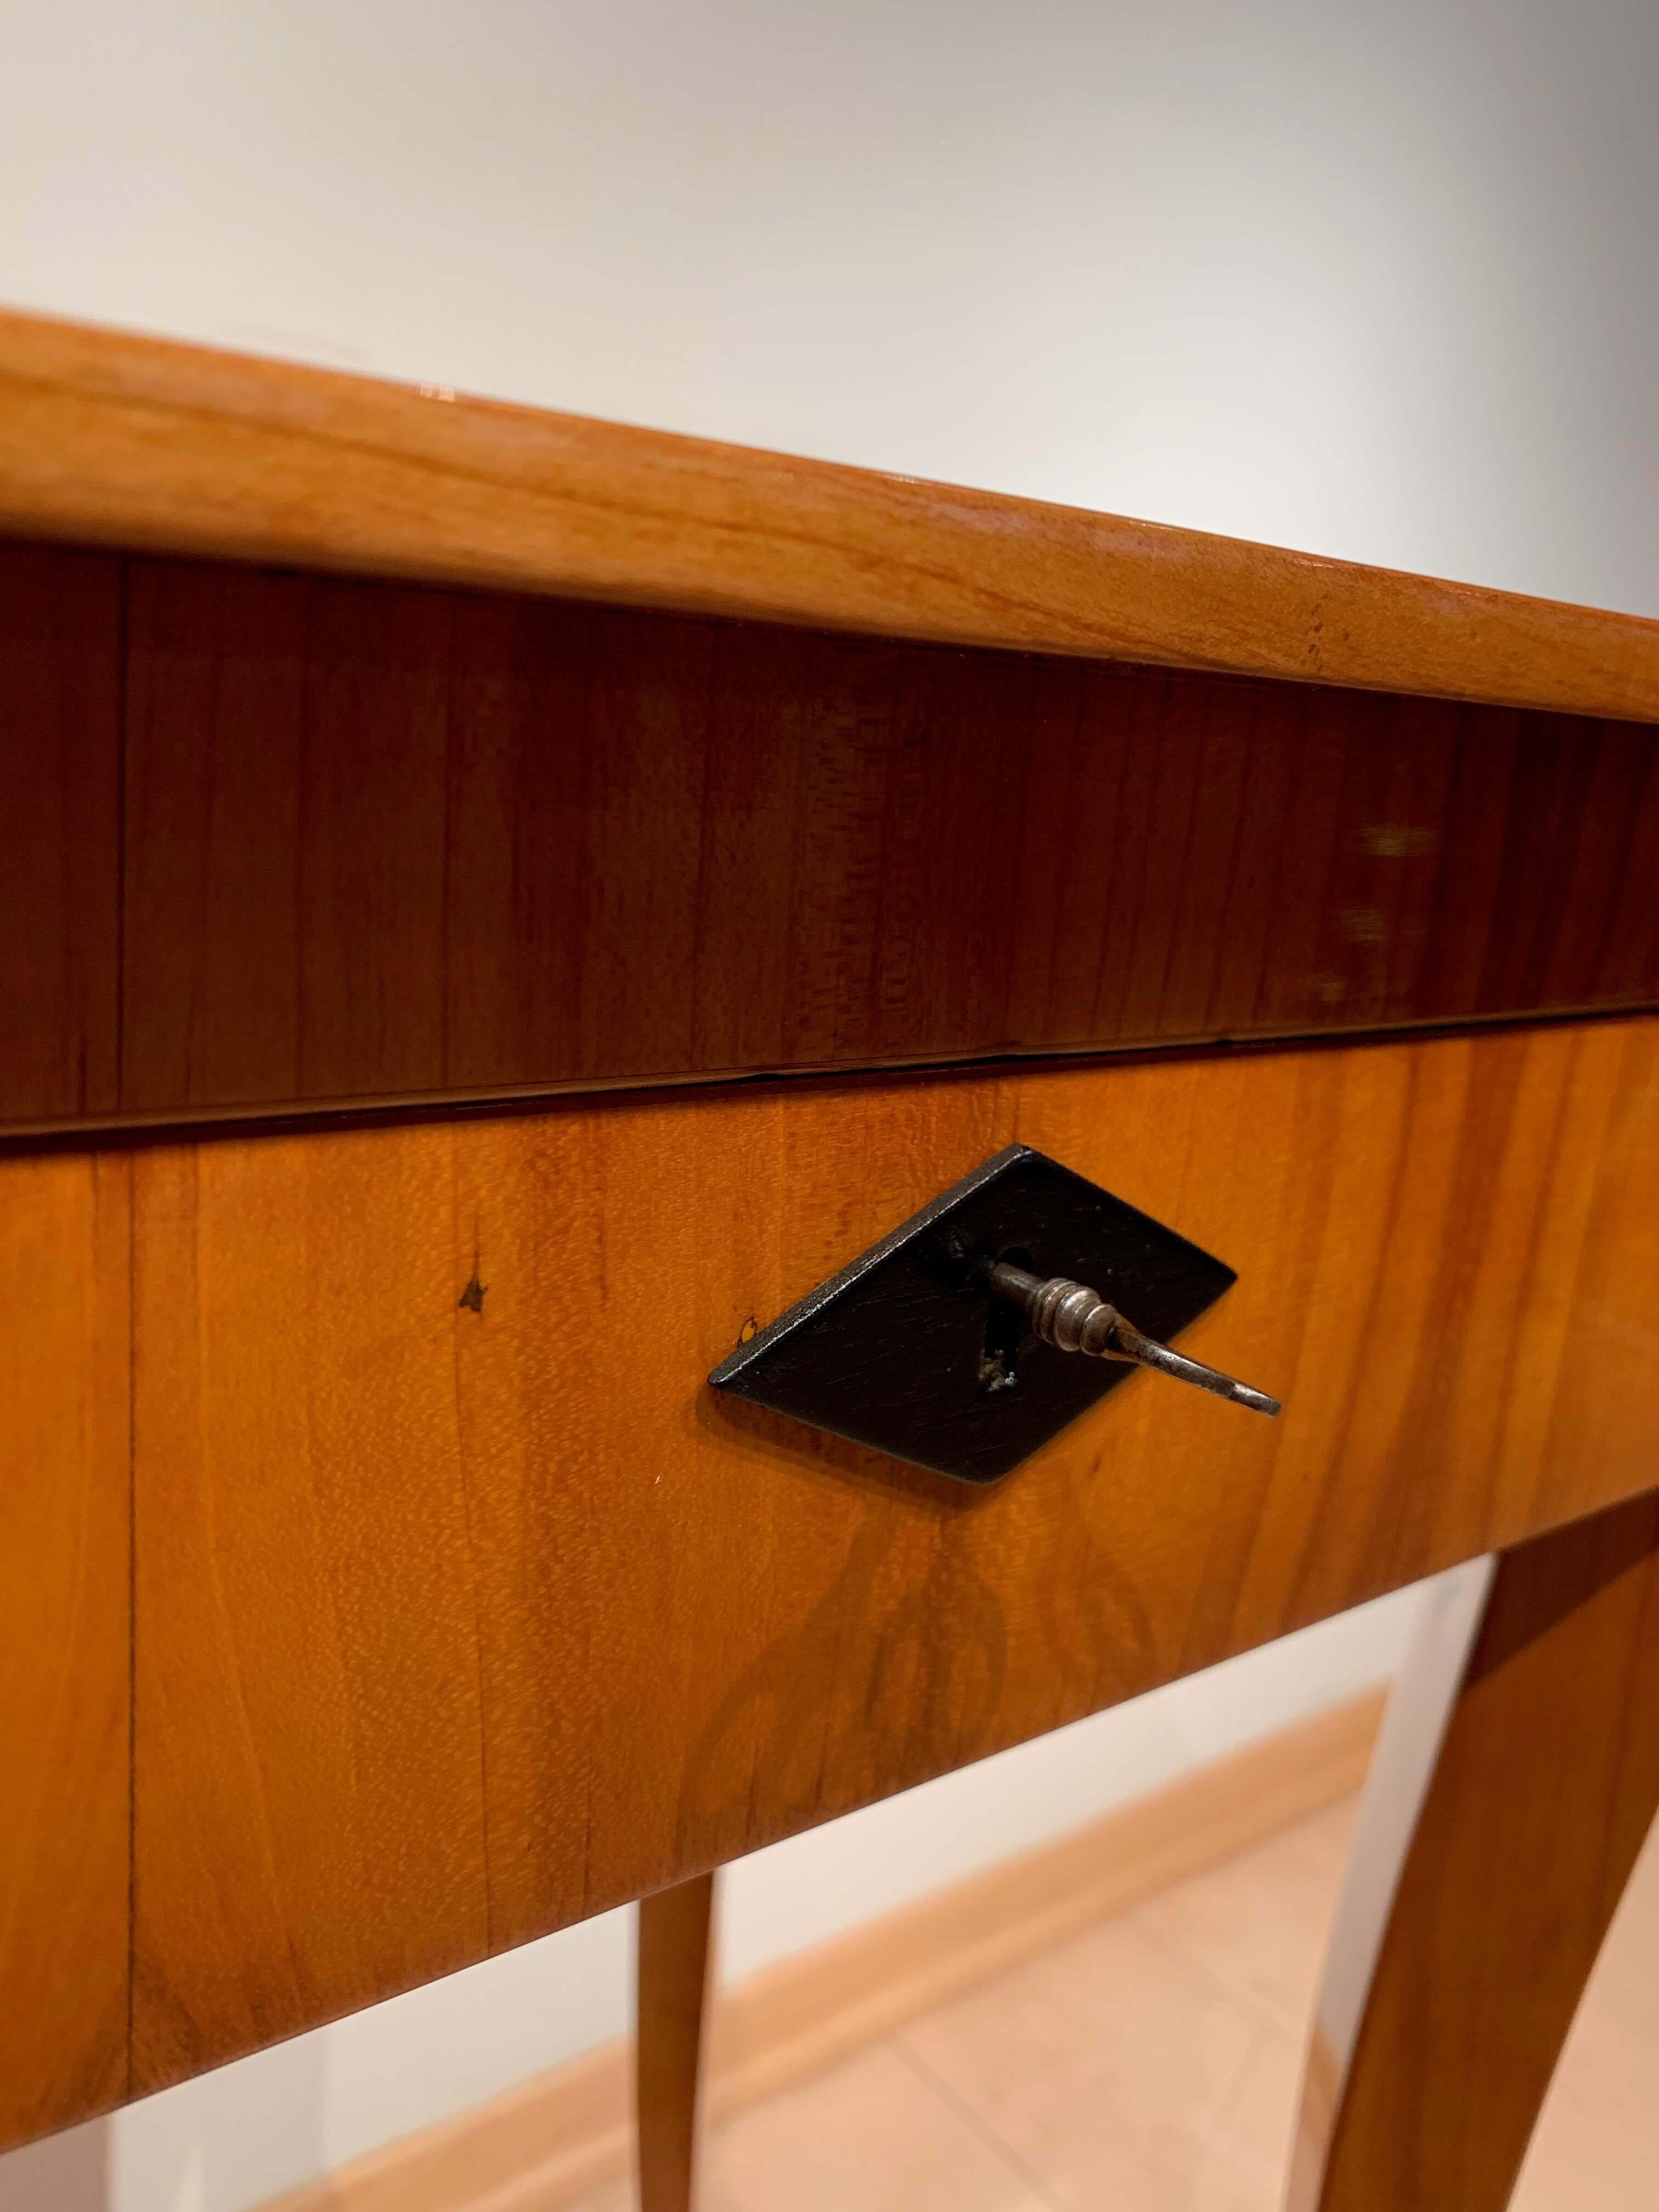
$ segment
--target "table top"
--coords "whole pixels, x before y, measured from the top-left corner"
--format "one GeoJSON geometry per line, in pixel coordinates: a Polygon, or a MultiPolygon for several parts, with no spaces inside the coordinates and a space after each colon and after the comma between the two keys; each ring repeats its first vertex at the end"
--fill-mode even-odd
{"type": "Polygon", "coordinates": [[[567,596],[931,641],[1102,658],[1613,717],[1659,720],[1659,623],[1373,568],[1199,532],[477,399],[440,387],[401,385],[9,313],[0,319],[0,529],[20,534],[567,596]]]}

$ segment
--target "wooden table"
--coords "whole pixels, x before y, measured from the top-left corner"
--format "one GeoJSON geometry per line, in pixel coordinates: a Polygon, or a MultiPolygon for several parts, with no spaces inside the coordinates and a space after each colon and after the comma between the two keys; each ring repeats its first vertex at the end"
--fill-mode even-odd
{"type": "Polygon", "coordinates": [[[0,318],[0,2140],[40,2134],[623,1901],[641,1897],[642,2170],[651,2212],[687,2202],[708,1871],[728,1859],[1462,1560],[1496,1553],[1488,1594],[1443,1616],[1395,1701],[1308,2069],[1296,2202],[1329,2208],[1503,2205],[1566,2025],[1659,1793],[1659,626],[1101,517],[46,323],[0,318]],[[1182,1344],[1285,1399],[1279,1423],[1139,1376],[1000,1485],[976,1492],[717,1395],[703,1378],[732,1346],[1003,1144],[1031,1142],[1230,1260],[1241,1279],[1182,1344]]]}

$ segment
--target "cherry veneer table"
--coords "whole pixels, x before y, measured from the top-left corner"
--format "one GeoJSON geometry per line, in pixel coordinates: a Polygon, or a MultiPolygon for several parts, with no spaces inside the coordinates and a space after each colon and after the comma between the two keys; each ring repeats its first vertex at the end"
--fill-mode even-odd
{"type": "Polygon", "coordinates": [[[1496,1557],[1437,1618],[1396,1700],[1310,2053],[1294,2192],[1330,2211],[1503,2205],[1571,2013],[1659,1790],[1659,626],[1102,517],[15,317],[0,336],[0,2139],[23,2141],[627,1899],[641,1899],[641,2172],[649,2212],[688,2202],[710,1869],[749,1850],[1464,1559],[1496,1557]],[[732,1348],[992,1153],[1031,1144],[1227,1260],[1239,1278],[1182,1345],[1284,1398],[1277,1422],[1137,1375],[998,1484],[974,1489],[709,1389],[732,1348]]]}

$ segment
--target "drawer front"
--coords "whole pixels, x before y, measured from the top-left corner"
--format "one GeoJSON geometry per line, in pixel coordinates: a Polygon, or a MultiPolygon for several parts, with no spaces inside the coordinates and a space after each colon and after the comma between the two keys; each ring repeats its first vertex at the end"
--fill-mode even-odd
{"type": "MultiPolygon", "coordinates": [[[[88,1287],[72,1320],[110,1413],[100,1423],[32,1361],[15,1373],[35,1443],[9,1472],[7,1505],[48,1559],[76,1539],[26,1504],[34,1492],[78,1497],[112,1620],[132,1584],[132,1864],[116,1831],[98,1869],[112,1909],[88,1954],[133,1911],[131,2026],[87,2002],[79,2098],[152,2088],[1179,1676],[1448,1564],[1644,1488],[1659,1471],[1659,1023],[1634,1022],[1212,1060],[738,1089],[574,1103],[532,1116],[167,1146],[0,1167],[0,1285],[14,1316],[38,1310],[43,1256],[74,1232],[88,1287]],[[711,1394],[703,1377],[731,1346],[981,1159],[1015,1139],[1054,1154],[1229,1260],[1241,1277],[1182,1346],[1284,1395],[1277,1424],[1139,1374],[998,1486],[977,1492],[711,1394]]],[[[120,1745],[127,1643],[86,1635],[60,1742],[1,1747],[8,1772],[120,1745]]],[[[40,1905],[62,1871],[40,1832],[20,1893],[40,1905]]],[[[7,1612],[0,1635],[40,1634],[40,1620],[7,1612]]]]}

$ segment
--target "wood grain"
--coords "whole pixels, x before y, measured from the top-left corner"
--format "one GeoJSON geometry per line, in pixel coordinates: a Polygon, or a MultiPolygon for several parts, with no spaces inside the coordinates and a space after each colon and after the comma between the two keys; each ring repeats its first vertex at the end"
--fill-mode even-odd
{"type": "Polygon", "coordinates": [[[1064,507],[770,454],[13,313],[0,318],[0,528],[23,534],[592,599],[950,642],[1120,659],[1650,720],[1659,719],[1659,625],[1064,507]]]}
{"type": "Polygon", "coordinates": [[[1503,2212],[1584,1985],[1659,1803],[1659,1500],[1645,1497],[1535,1538],[1504,1558],[1401,1882],[1333,2130],[1322,2191],[1301,2200],[1328,2212],[1398,2212],[1431,2203],[1455,2203],[1462,2212],[1503,2212]]]}
{"type": "Polygon", "coordinates": [[[118,1104],[122,574],[116,557],[0,542],[0,1118],[48,1121],[107,1112],[118,1104]]]}
{"type": "Polygon", "coordinates": [[[8,1169],[0,1216],[0,2147],[49,2131],[127,2094],[130,1713],[129,1162],[120,1158],[20,1163],[8,1169]]]}
{"type": "Polygon", "coordinates": [[[208,1184],[233,1163],[183,1152],[139,1158],[133,1308],[135,1443],[137,1477],[134,1985],[135,2090],[211,2065],[228,2046],[255,2048],[341,2008],[365,1947],[412,1985],[485,1954],[511,1927],[492,1918],[492,1890],[512,1901],[516,1834],[492,1839],[485,1783],[517,1802],[511,1731],[486,1747],[478,1692],[487,1656],[520,1676],[514,1717],[522,1725],[555,1687],[523,1678],[528,1647],[486,1655],[487,1630],[515,1633],[511,1592],[497,1621],[483,1621],[471,1561],[475,1541],[512,1576],[461,1487],[459,1346],[425,1309],[433,1272],[431,1195],[413,1162],[380,1161],[355,1200],[337,1191],[318,1216],[257,1146],[240,1194],[240,1227],[226,1247],[195,1239],[208,1184]],[[401,1371],[388,1396],[374,1378],[401,1371]]]}
{"type": "MultiPolygon", "coordinates": [[[[1647,726],[1172,672],[809,635],[754,625],[176,562],[129,566],[120,1091],[100,1124],[390,1100],[436,1100],[736,1073],[1286,1035],[1659,1003],[1659,732],[1647,726]]],[[[27,1070],[64,1048],[58,995],[40,1000],[10,1114],[17,1127],[44,1122],[27,1070]]],[[[87,865],[64,817],[64,867],[87,865]]],[[[102,1051],[113,1067],[112,1000],[102,1051]]]]}
{"type": "Polygon", "coordinates": [[[702,2072],[713,1950],[716,1875],[709,1872],[641,1899],[639,1908],[636,1984],[635,2100],[640,2212],[693,2212],[702,2072]]]}
{"type": "Polygon", "coordinates": [[[1231,1060],[682,1093],[485,1122],[155,1148],[137,1153],[137,1736],[134,2087],[145,2089],[672,1881],[1652,1483],[1659,1387],[1649,1292],[1659,1255],[1659,1024],[1632,1024],[1231,1060]],[[750,1319],[766,1320],[981,1158],[1016,1137],[1046,1148],[1231,1260],[1243,1280],[1188,1335],[1193,1350],[1285,1396],[1279,1424],[1144,1376],[988,1495],[921,1475],[708,1394],[702,1380],[750,1319]]]}

